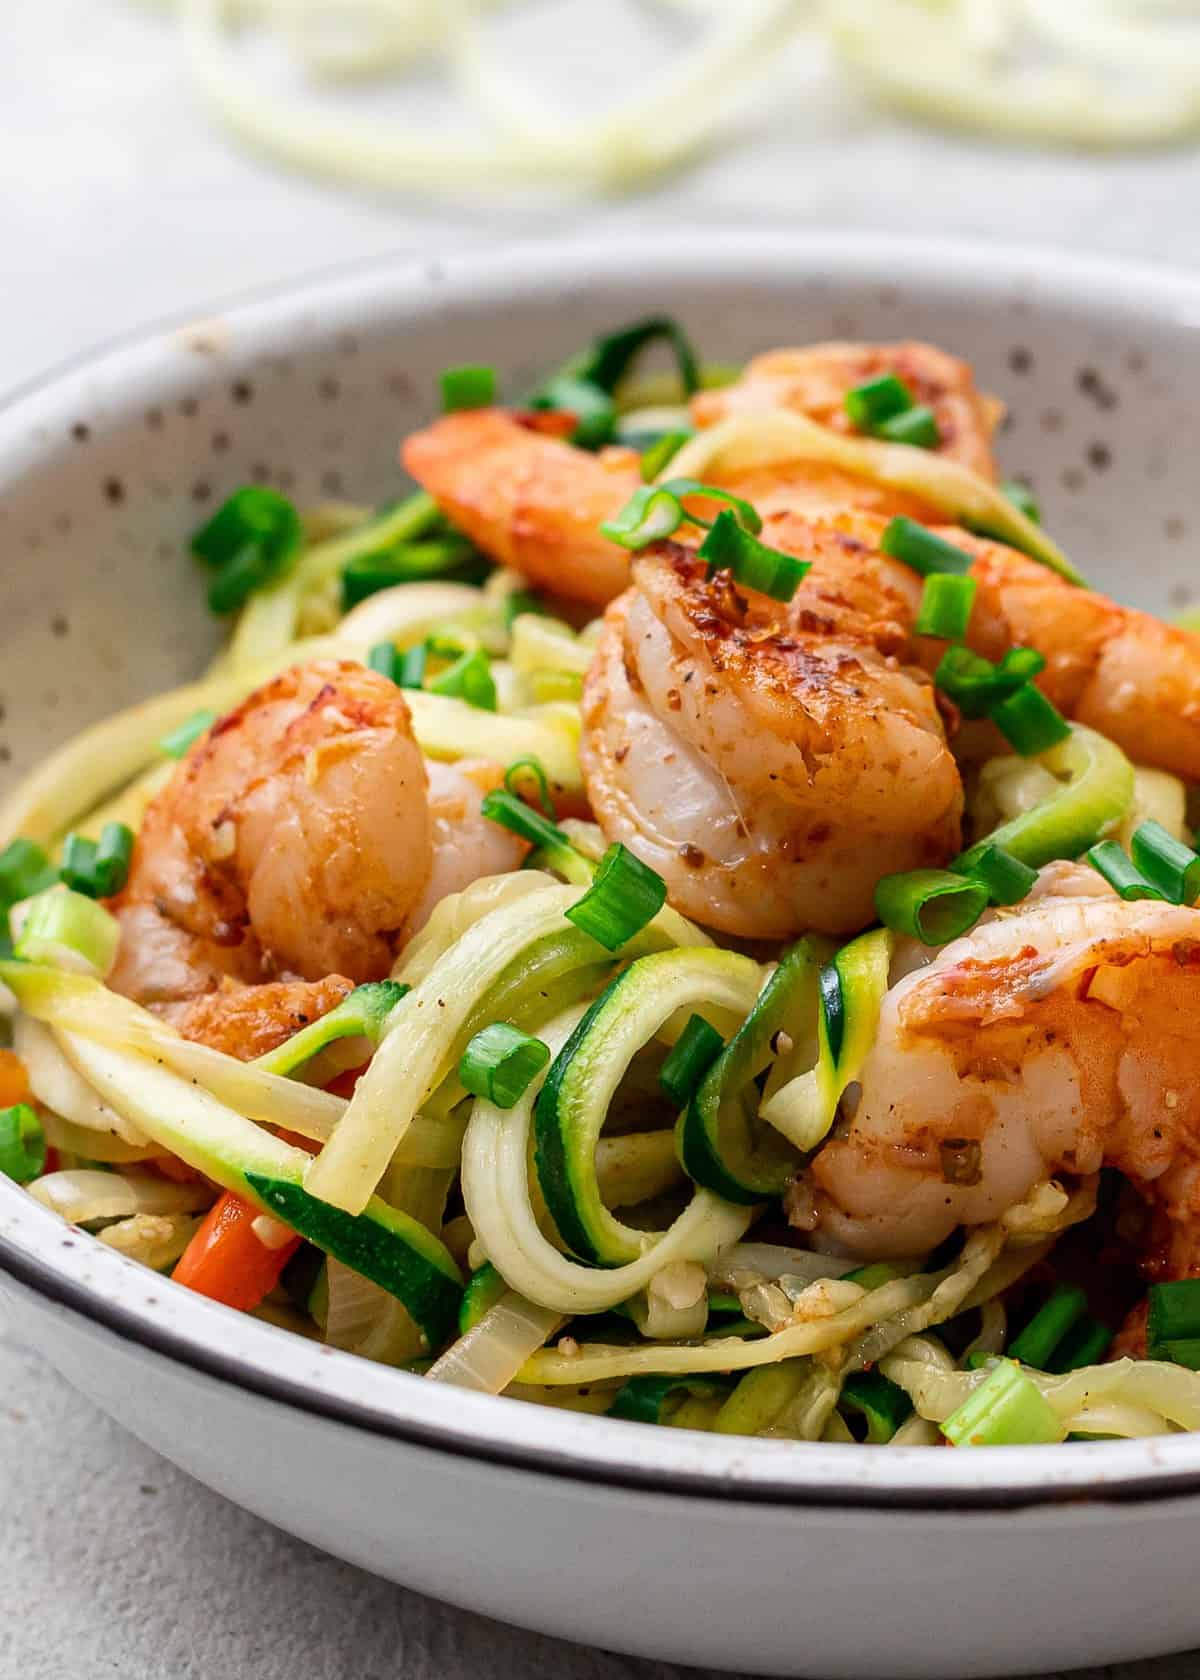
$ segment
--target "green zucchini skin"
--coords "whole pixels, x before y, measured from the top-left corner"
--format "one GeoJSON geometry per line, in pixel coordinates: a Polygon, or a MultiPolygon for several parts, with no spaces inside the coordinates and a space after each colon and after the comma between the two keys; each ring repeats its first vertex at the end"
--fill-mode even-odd
{"type": "Polygon", "coordinates": [[[245,1181],[256,1198],[268,1211],[325,1251],[400,1300],[416,1322],[430,1348],[440,1347],[454,1331],[463,1290],[456,1265],[439,1240],[411,1217],[373,1198],[362,1215],[354,1215],[316,1198],[295,1183],[248,1171],[245,1181]]]}
{"type": "Polygon", "coordinates": [[[736,1384],[733,1377],[697,1375],[696,1376],[634,1377],[626,1381],[618,1392],[606,1415],[630,1421],[658,1424],[663,1422],[664,1410],[675,1396],[706,1399],[729,1396],[736,1384]]]}
{"type": "Polygon", "coordinates": [[[507,1291],[508,1287],[501,1274],[491,1262],[486,1262],[472,1273],[462,1297],[458,1313],[458,1333],[463,1336],[476,1325],[507,1291]]]}
{"type": "Polygon", "coordinates": [[[800,1038],[814,1010],[823,945],[805,938],[788,951],[765,986],[752,1011],[712,1065],[677,1124],[676,1139],[680,1162],[693,1181],[734,1203],[747,1206],[781,1194],[803,1158],[779,1133],[764,1125],[754,1145],[738,1144],[722,1120],[722,1106],[736,1098],[771,1061],[771,1043],[777,1033],[791,1029],[800,1038]]]}

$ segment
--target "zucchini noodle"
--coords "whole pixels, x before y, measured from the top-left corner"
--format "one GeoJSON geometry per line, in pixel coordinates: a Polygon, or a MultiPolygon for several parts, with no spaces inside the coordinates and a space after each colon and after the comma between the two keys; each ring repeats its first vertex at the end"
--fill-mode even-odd
{"type": "Polygon", "coordinates": [[[796,0],[749,0],[734,9],[704,0],[670,0],[671,9],[691,14],[698,37],[652,73],[644,87],[601,116],[576,122],[558,113],[497,52],[483,18],[496,0],[178,0],[175,9],[183,52],[195,91],[210,113],[245,142],[296,168],[369,187],[460,195],[520,185],[567,190],[628,190],[696,158],[731,128],[731,118],[769,98],[782,50],[790,48],[788,88],[817,84],[838,74],[857,91],[927,122],[1008,138],[1100,147],[1162,145],[1200,130],[1200,25],[1188,3],[1168,11],[1145,0],[989,0],[796,0]],[[431,133],[414,122],[386,121],[303,95],[285,95],[255,73],[237,38],[247,27],[278,37],[313,82],[384,81],[431,59],[447,74],[465,114],[483,120],[483,135],[431,133]]]}

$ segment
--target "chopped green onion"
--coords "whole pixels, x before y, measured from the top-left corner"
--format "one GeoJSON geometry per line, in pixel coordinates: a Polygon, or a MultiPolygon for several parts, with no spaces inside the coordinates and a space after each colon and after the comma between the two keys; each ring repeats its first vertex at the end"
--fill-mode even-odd
{"type": "Polygon", "coordinates": [[[9,843],[0,853],[0,911],[5,910],[13,904],[29,898],[51,886],[58,878],[58,872],[40,846],[24,838],[17,838],[9,843]]]}
{"type": "Polygon", "coordinates": [[[621,843],[617,842],[608,848],[598,867],[592,884],[582,897],[565,912],[566,917],[610,951],[616,951],[630,940],[658,914],[666,900],[666,885],[662,878],[621,843]]]}
{"type": "Polygon", "coordinates": [[[974,719],[986,716],[992,706],[1009,696],[1045,668],[1045,658],[1033,648],[1018,647],[1008,650],[997,665],[963,646],[953,646],[944,653],[935,673],[934,684],[957,705],[964,717],[974,719]]]}
{"type": "Polygon", "coordinates": [[[46,1157],[46,1138],[34,1109],[29,1104],[20,1103],[0,1110],[0,1173],[23,1185],[40,1176],[44,1169],[46,1157]]]}
{"type": "Polygon", "coordinates": [[[25,920],[14,943],[15,955],[21,959],[103,977],[109,972],[115,959],[120,933],[116,918],[89,896],[64,888],[50,888],[29,901],[25,920]]]}
{"type": "Polygon", "coordinates": [[[895,1383],[877,1371],[852,1373],[843,1384],[839,1403],[841,1408],[860,1415],[866,1422],[866,1441],[873,1445],[882,1445],[891,1440],[900,1426],[911,1415],[913,1408],[909,1395],[895,1383]]]}
{"type": "Polygon", "coordinates": [[[874,429],[874,436],[888,441],[925,449],[936,449],[941,441],[941,434],[936,417],[932,409],[924,405],[918,405],[879,423],[874,429]]]}
{"type": "Polygon", "coordinates": [[[95,889],[96,841],[76,833],[70,833],[64,841],[59,875],[62,882],[72,890],[85,893],[91,897],[99,896],[95,889]]]}
{"type": "Polygon", "coordinates": [[[133,832],[126,824],[111,821],[104,826],[98,842],[75,833],[69,834],[64,843],[59,877],[68,888],[93,898],[111,897],[121,890],[128,876],[133,846],[133,832]]]}
{"type": "Polygon", "coordinates": [[[1200,856],[1173,836],[1157,821],[1150,819],[1140,824],[1133,834],[1130,848],[1133,861],[1145,879],[1158,886],[1171,903],[1192,905],[1200,895],[1200,856]]]}
{"type": "Polygon", "coordinates": [[[1200,1277],[1152,1285],[1148,1291],[1147,1346],[1150,1357],[1159,1357],[1165,1344],[1200,1339],[1200,1277]]]}
{"type": "Polygon", "coordinates": [[[1168,897],[1159,887],[1145,878],[1115,840],[1106,840],[1090,848],[1086,854],[1086,861],[1102,875],[1123,901],[1150,900],[1165,901],[1168,897]]]}
{"type": "Polygon", "coordinates": [[[869,432],[884,422],[915,407],[915,399],[909,387],[895,373],[884,373],[851,388],[844,397],[845,410],[852,423],[858,430],[869,432]]]}
{"type": "Polygon", "coordinates": [[[1048,1370],[1050,1361],[1064,1338],[1084,1316],[1087,1308],[1087,1296],[1083,1290],[1075,1286],[1059,1285],[1053,1292],[1026,1327],[1013,1339],[1006,1350],[1009,1357],[1023,1364],[1042,1370],[1048,1370]]]}
{"type": "Polygon", "coordinates": [[[994,905],[1005,906],[1021,902],[1029,893],[1037,880],[1037,872],[1001,846],[985,841],[974,853],[968,873],[987,888],[989,902],[994,905]]]}
{"type": "Polygon", "coordinates": [[[372,595],[389,588],[452,575],[465,579],[474,578],[487,565],[467,538],[452,536],[442,539],[414,542],[354,556],[346,563],[341,575],[342,608],[346,611],[372,595]]]}
{"type": "Polygon", "coordinates": [[[1115,1336],[1110,1326],[1091,1318],[1084,1318],[1065,1335],[1045,1368],[1053,1374],[1065,1374],[1100,1362],[1104,1357],[1115,1336]]]}
{"type": "Polygon", "coordinates": [[[594,450],[601,448],[612,439],[616,422],[616,407],[611,395],[593,381],[564,373],[549,380],[531,400],[530,407],[571,413],[576,422],[569,441],[580,448],[594,450]]]}
{"type": "Polygon", "coordinates": [[[966,636],[977,589],[976,579],[961,574],[931,573],[925,579],[915,630],[917,634],[961,642],[966,636]]]}
{"type": "Polygon", "coordinates": [[[641,351],[655,340],[665,340],[673,349],[685,394],[689,396],[699,389],[701,380],[697,358],[690,342],[677,322],[665,315],[646,318],[595,340],[582,352],[567,363],[563,372],[588,381],[609,393],[613,392],[641,351]]]}
{"type": "Polygon", "coordinates": [[[928,869],[886,875],[878,881],[875,891],[875,907],[882,923],[897,932],[909,935],[930,946],[942,945],[958,937],[973,927],[988,905],[988,888],[975,879],[948,871],[928,869]]]}
{"type": "Polygon", "coordinates": [[[487,657],[480,649],[461,655],[454,663],[426,684],[430,692],[461,699],[477,708],[492,711],[497,710],[497,693],[487,657]]]}
{"type": "Polygon", "coordinates": [[[553,821],[555,813],[550,793],[549,783],[545,770],[539,759],[532,755],[518,760],[510,764],[504,775],[504,788],[511,794],[520,797],[519,788],[514,785],[519,775],[523,773],[533,778],[536,784],[537,797],[548,819],[553,821]]]}
{"type": "Polygon", "coordinates": [[[606,1415],[631,1421],[662,1424],[689,1398],[702,1399],[723,1398],[732,1391],[735,1379],[723,1376],[681,1375],[632,1377],[619,1389],[606,1415]]]}
{"type": "Polygon", "coordinates": [[[286,575],[295,564],[303,542],[303,526],[294,505],[276,492],[261,486],[245,486],[233,493],[216,513],[191,537],[191,552],[217,572],[208,591],[209,608],[216,614],[226,614],[242,606],[252,593],[286,575]]]}
{"type": "Polygon", "coordinates": [[[196,712],[175,729],[159,739],[158,748],[163,755],[175,759],[182,759],[190,749],[212,726],[217,720],[217,713],[206,708],[196,712]]]}
{"type": "Polygon", "coordinates": [[[684,510],[676,497],[664,487],[648,484],[635,491],[621,510],[611,519],[600,524],[600,532],[612,541],[634,551],[669,538],[684,521],[684,510]]]}
{"type": "MultiPolygon", "coordinates": [[[[756,536],[762,530],[762,520],[751,503],[727,491],[690,478],[672,478],[659,487],[681,501],[686,498],[707,500],[722,504],[735,519],[738,525],[756,536]]],[[[685,517],[692,523],[707,529],[714,523],[690,510],[684,510],[685,517]]]]}
{"type": "Polygon", "coordinates": [[[640,472],[644,483],[649,483],[656,479],[682,447],[694,434],[691,430],[675,429],[663,434],[643,451],[640,463],[640,472]]]}
{"type": "Polygon", "coordinates": [[[485,408],[493,405],[496,399],[497,381],[495,369],[488,365],[464,365],[445,369],[439,377],[443,410],[448,413],[457,411],[485,408]]]}
{"type": "Polygon", "coordinates": [[[468,1092],[491,1102],[500,1109],[510,1109],[523,1096],[530,1083],[550,1062],[551,1052],[546,1043],[503,1022],[496,1022],[476,1033],[469,1043],[460,1061],[458,1071],[459,1079],[468,1092]]]}
{"type": "Polygon", "coordinates": [[[373,645],[368,654],[368,666],[402,688],[419,689],[423,686],[427,660],[427,648],[423,642],[400,653],[393,643],[385,641],[373,645]]]}
{"type": "Polygon", "coordinates": [[[1067,1432],[1060,1419],[1034,1382],[1011,1360],[1001,1359],[968,1398],[941,1425],[942,1434],[956,1446],[989,1446],[1041,1444],[1063,1441],[1067,1432]]]}
{"type": "Polygon", "coordinates": [[[728,569],[739,583],[781,602],[790,602],[811,564],[769,547],[740,525],[733,511],[723,511],[717,517],[700,547],[698,556],[707,561],[709,578],[722,569],[728,569]]]}
{"type": "Polygon", "coordinates": [[[989,709],[988,715],[1015,750],[1024,757],[1036,756],[1067,738],[1071,732],[1069,724],[1047,696],[1031,682],[1026,682],[1006,698],[998,702],[989,709]]]}
{"type": "Polygon", "coordinates": [[[1028,486],[1017,480],[1005,480],[1000,487],[1003,494],[1013,506],[1034,524],[1041,524],[1041,509],[1038,501],[1028,486]]]}
{"type": "Polygon", "coordinates": [[[966,574],[974,563],[972,555],[936,534],[917,521],[905,516],[897,516],[889,522],[880,539],[880,549],[909,567],[923,577],[936,573],[966,574]]]}
{"type": "Polygon", "coordinates": [[[699,1014],[692,1014],[680,1036],[669,1052],[660,1069],[659,1084],[677,1108],[685,1108],[702,1080],[725,1046],[719,1032],[699,1014]]]}
{"type": "Polygon", "coordinates": [[[482,801],[481,810],[484,817],[524,839],[534,846],[547,848],[570,847],[570,841],[562,829],[532,809],[511,790],[496,789],[488,793],[482,801]]]}

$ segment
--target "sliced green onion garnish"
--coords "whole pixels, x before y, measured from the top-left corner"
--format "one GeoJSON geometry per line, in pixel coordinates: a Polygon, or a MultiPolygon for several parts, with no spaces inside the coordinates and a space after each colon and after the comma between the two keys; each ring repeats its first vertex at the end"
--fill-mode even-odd
{"type": "Polygon", "coordinates": [[[427,648],[423,642],[400,653],[393,643],[384,641],[373,645],[368,652],[368,666],[402,688],[419,689],[423,686],[427,661],[427,648]]]}
{"type": "Polygon", "coordinates": [[[598,867],[592,884],[584,895],[565,913],[566,917],[610,951],[615,951],[630,940],[658,914],[666,900],[666,885],[662,878],[618,841],[608,848],[598,867]]]}
{"type": "Polygon", "coordinates": [[[547,381],[531,401],[531,407],[571,413],[575,418],[575,425],[569,441],[580,448],[593,450],[601,448],[611,440],[615,429],[616,407],[611,395],[592,380],[562,374],[547,381]]]}
{"type": "Polygon", "coordinates": [[[1006,480],[1001,485],[1001,491],[1011,504],[1034,524],[1041,524],[1041,509],[1038,501],[1028,486],[1018,480],[1006,480]]]}
{"type": "Polygon", "coordinates": [[[905,516],[897,516],[889,522],[880,539],[880,550],[906,565],[923,577],[936,573],[966,574],[975,562],[969,553],[939,536],[919,522],[905,516]]]}
{"type": "Polygon", "coordinates": [[[740,525],[734,512],[727,510],[718,515],[699,550],[699,556],[707,561],[709,578],[727,568],[739,583],[778,601],[789,602],[812,564],[769,547],[740,525]]]}
{"type": "Polygon", "coordinates": [[[46,1155],[46,1138],[34,1109],[28,1104],[20,1103],[0,1110],[0,1172],[16,1182],[24,1184],[38,1177],[44,1170],[46,1155]]]}
{"type": "MultiPolygon", "coordinates": [[[[762,520],[751,503],[727,491],[690,478],[672,478],[659,487],[681,501],[685,498],[706,500],[719,504],[735,518],[738,525],[755,535],[761,532],[762,520]]],[[[685,510],[685,516],[691,523],[707,528],[714,522],[690,510],[685,510]]]]}
{"type": "Polygon", "coordinates": [[[342,606],[346,611],[372,595],[388,588],[452,575],[463,580],[472,580],[481,575],[486,565],[470,541],[462,537],[452,536],[440,539],[401,544],[393,548],[354,556],[346,563],[341,575],[342,606]]]}
{"type": "Polygon", "coordinates": [[[58,872],[41,847],[24,838],[17,838],[9,843],[0,853],[0,911],[49,887],[58,879],[58,872]]]}
{"type": "Polygon", "coordinates": [[[683,445],[695,434],[691,430],[676,429],[665,433],[645,449],[641,456],[640,470],[643,481],[649,483],[656,479],[683,445]]]}
{"type": "Polygon", "coordinates": [[[1193,905],[1200,894],[1200,856],[1169,833],[1161,824],[1151,819],[1140,824],[1133,834],[1130,847],[1132,860],[1144,878],[1157,886],[1172,903],[1193,905]]]}
{"type": "Polygon", "coordinates": [[[485,817],[536,846],[545,848],[570,847],[570,841],[562,829],[532,809],[512,791],[496,789],[488,793],[482,801],[481,810],[485,817]]]}
{"type": "Polygon", "coordinates": [[[95,861],[95,878],[99,897],[112,897],[123,888],[128,876],[134,844],[133,832],[125,823],[109,822],[103,826],[97,847],[95,861]]]}
{"type": "Polygon", "coordinates": [[[553,822],[555,813],[546,772],[540,760],[532,755],[510,763],[504,777],[504,788],[512,795],[520,797],[520,791],[516,784],[520,777],[532,778],[536,785],[536,795],[547,818],[553,822]]]}
{"type": "Polygon", "coordinates": [[[444,413],[483,408],[493,405],[496,399],[497,381],[495,369],[488,365],[462,365],[444,370],[439,378],[444,413]]]}
{"type": "Polygon", "coordinates": [[[659,1075],[659,1084],[678,1109],[686,1107],[696,1089],[724,1047],[724,1042],[719,1032],[699,1014],[693,1014],[663,1062],[659,1075]]]}
{"type": "Polygon", "coordinates": [[[866,1442],[875,1445],[886,1444],[911,1414],[913,1407],[909,1395],[895,1383],[877,1371],[852,1373],[844,1382],[839,1403],[842,1409],[858,1414],[866,1421],[866,1442]]]}
{"type": "Polygon", "coordinates": [[[1165,1343],[1200,1339],[1200,1277],[1156,1284],[1148,1289],[1147,1347],[1151,1357],[1158,1357],[1165,1343]]]}
{"type": "Polygon", "coordinates": [[[245,486],[235,492],[191,538],[191,552],[216,571],[208,593],[209,609],[220,615],[240,608],[253,592],[280,578],[293,568],[303,542],[303,527],[297,510],[286,498],[263,486],[245,486]]]}
{"type": "Polygon", "coordinates": [[[1006,1350],[1009,1357],[1023,1364],[1044,1370],[1049,1369],[1049,1363],[1063,1339],[1083,1317],[1088,1306],[1085,1291],[1074,1286],[1060,1285],[1053,1292],[1026,1327],[1013,1339],[1006,1350]]]}
{"type": "Polygon", "coordinates": [[[62,857],[59,874],[62,882],[73,891],[81,892],[93,897],[99,896],[95,889],[96,841],[73,832],[67,836],[63,844],[62,857]]]}
{"type": "Polygon", "coordinates": [[[942,945],[958,937],[973,927],[988,905],[988,889],[981,881],[948,871],[931,869],[898,873],[882,877],[875,887],[875,904],[880,920],[894,931],[909,935],[930,946],[942,945]]]}
{"type": "Polygon", "coordinates": [[[368,651],[367,664],[370,669],[387,678],[394,683],[399,684],[400,652],[391,641],[384,641],[372,645],[368,651]]]}
{"type": "Polygon", "coordinates": [[[211,710],[204,709],[196,712],[175,729],[159,739],[158,748],[163,755],[175,759],[182,759],[190,749],[212,726],[217,720],[217,714],[211,710]]]}
{"type": "Polygon", "coordinates": [[[1124,901],[1150,900],[1167,901],[1167,895],[1156,885],[1144,877],[1116,840],[1106,840],[1090,848],[1086,854],[1086,861],[1097,870],[1124,901]]]}
{"type": "Polygon", "coordinates": [[[1162,1343],[1156,1356],[1192,1370],[1200,1370],[1200,1338],[1170,1340],[1162,1343]]]}
{"type": "Polygon", "coordinates": [[[1107,1325],[1093,1318],[1083,1318],[1062,1339],[1046,1366],[1047,1370],[1054,1374],[1063,1374],[1101,1362],[1114,1338],[1113,1330],[1107,1325]]]}
{"type": "Polygon", "coordinates": [[[974,719],[986,716],[992,706],[1009,696],[1045,668],[1045,658],[1033,648],[1018,647],[1008,650],[997,665],[963,646],[953,646],[944,653],[935,673],[935,685],[953,701],[965,717],[974,719]]]}
{"type": "Polygon", "coordinates": [[[562,372],[587,380],[607,392],[612,392],[644,348],[657,339],[669,343],[674,353],[685,395],[691,396],[700,386],[700,371],[693,347],[678,323],[670,317],[656,316],[643,319],[595,340],[582,352],[566,364],[562,372]]]}
{"type": "Polygon", "coordinates": [[[909,387],[895,373],[885,373],[868,380],[847,391],[844,400],[845,410],[853,425],[860,431],[871,431],[883,422],[912,409],[915,405],[915,399],[909,387]]]}
{"type": "Polygon", "coordinates": [[[622,509],[610,520],[602,522],[600,532],[612,541],[634,551],[669,538],[684,521],[684,510],[676,497],[664,487],[647,484],[635,491],[622,509]]]}
{"type": "Polygon", "coordinates": [[[879,423],[874,429],[874,436],[888,441],[926,449],[936,449],[941,441],[940,429],[934,411],[926,405],[918,405],[879,423]]]}
{"type": "Polygon", "coordinates": [[[1041,1444],[1063,1441],[1067,1432],[1060,1419],[1034,1382],[1011,1360],[1001,1358],[975,1391],[941,1424],[942,1434],[956,1446],[989,1446],[1041,1444]]]}
{"type": "Polygon", "coordinates": [[[990,708],[988,714],[1015,751],[1024,756],[1036,756],[1068,738],[1071,727],[1052,702],[1032,682],[1026,682],[1013,693],[990,708]]]}
{"type": "Polygon", "coordinates": [[[1020,902],[1027,896],[1037,880],[1037,872],[1001,846],[985,841],[974,852],[968,873],[987,888],[989,902],[994,905],[1005,906],[1020,902]]]}
{"type": "Polygon", "coordinates": [[[115,959],[120,933],[117,919],[91,897],[65,888],[53,888],[39,894],[29,901],[25,919],[14,945],[15,956],[25,960],[103,977],[109,972],[115,959]]]}
{"type": "Polygon", "coordinates": [[[960,642],[966,637],[977,588],[975,579],[961,574],[931,573],[925,579],[915,630],[917,634],[960,642]]]}
{"type": "Polygon", "coordinates": [[[428,682],[427,687],[430,692],[461,699],[477,708],[493,711],[497,710],[497,693],[487,657],[480,649],[461,655],[454,663],[428,682]]]}
{"type": "Polygon", "coordinates": [[[501,1109],[510,1109],[523,1096],[533,1078],[549,1064],[552,1052],[544,1042],[521,1031],[507,1023],[497,1022],[476,1033],[469,1043],[460,1061],[458,1071],[459,1079],[468,1092],[491,1102],[501,1109]]]}

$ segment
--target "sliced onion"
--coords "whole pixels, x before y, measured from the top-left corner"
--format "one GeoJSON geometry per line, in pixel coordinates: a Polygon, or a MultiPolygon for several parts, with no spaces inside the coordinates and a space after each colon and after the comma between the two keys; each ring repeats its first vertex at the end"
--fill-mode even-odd
{"type": "Polygon", "coordinates": [[[502,1296],[480,1321],[441,1356],[426,1374],[429,1379],[496,1395],[512,1383],[523,1364],[567,1320],[553,1309],[541,1307],[511,1291],[502,1296]]]}
{"type": "Polygon", "coordinates": [[[51,1030],[24,1013],[18,1013],[12,1023],[13,1045],[26,1067],[31,1090],[39,1102],[80,1130],[96,1134],[98,1143],[103,1139],[119,1140],[136,1148],[150,1148],[150,1141],[142,1130],[104,1102],[73,1065],[64,1049],[51,1030]]]}
{"type": "Polygon", "coordinates": [[[86,1224],[101,1220],[125,1219],[140,1213],[163,1214],[194,1212],[209,1207],[215,1195],[207,1181],[179,1183],[148,1174],[107,1172],[99,1169],[78,1168],[53,1172],[33,1181],[28,1187],[31,1196],[72,1224],[86,1224]]]}

